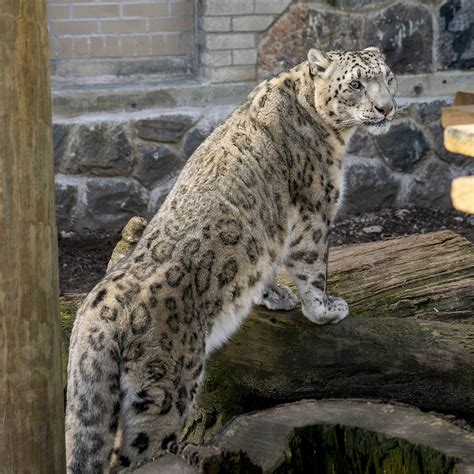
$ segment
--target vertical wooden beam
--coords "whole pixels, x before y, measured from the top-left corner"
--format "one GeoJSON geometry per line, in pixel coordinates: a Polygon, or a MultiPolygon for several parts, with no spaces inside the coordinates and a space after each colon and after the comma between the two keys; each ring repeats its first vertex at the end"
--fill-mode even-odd
{"type": "Polygon", "coordinates": [[[58,279],[54,192],[48,37],[45,0],[0,0],[0,473],[64,473],[63,396],[61,378],[61,349],[58,313],[58,279]]]}

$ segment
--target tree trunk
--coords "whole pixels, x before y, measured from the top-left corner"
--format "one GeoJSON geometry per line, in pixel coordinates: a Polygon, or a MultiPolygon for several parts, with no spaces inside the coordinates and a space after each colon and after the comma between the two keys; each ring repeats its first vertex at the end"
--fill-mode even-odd
{"type": "Polygon", "coordinates": [[[227,345],[213,355],[207,365],[206,376],[197,411],[188,424],[187,439],[193,442],[207,441],[235,415],[305,398],[370,398],[403,402],[423,409],[452,414],[474,423],[474,246],[463,238],[449,231],[378,242],[334,248],[329,255],[330,292],[347,299],[350,306],[350,317],[336,325],[318,326],[305,319],[298,310],[286,313],[272,311],[256,306],[240,330],[227,345]]]}
{"type": "Polygon", "coordinates": [[[0,472],[60,473],[64,471],[63,393],[61,379],[61,350],[58,311],[57,241],[55,219],[48,37],[45,0],[6,0],[0,3],[0,65],[0,141],[1,145],[0,164],[0,418],[0,472]]]}

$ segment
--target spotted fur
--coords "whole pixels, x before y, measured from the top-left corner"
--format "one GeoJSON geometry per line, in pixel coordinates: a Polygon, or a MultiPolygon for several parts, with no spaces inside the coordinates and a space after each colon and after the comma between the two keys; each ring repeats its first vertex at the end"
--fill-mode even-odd
{"type": "Polygon", "coordinates": [[[346,146],[356,125],[363,124],[376,131],[386,127],[395,112],[393,98],[394,78],[377,49],[370,48],[361,52],[327,53],[311,49],[307,61],[259,85],[248,98],[198,149],[186,165],[173,189],[130,256],[119,264],[91,291],[78,312],[71,340],[69,364],[66,424],[67,468],[69,473],[99,473],[135,465],[168,450],[174,450],[184,422],[193,405],[202,378],[206,357],[227,340],[247,316],[254,300],[261,301],[269,307],[289,309],[296,303],[289,290],[270,283],[278,266],[284,264],[296,283],[304,316],[319,324],[336,323],[348,315],[345,300],[326,296],[329,227],[341,198],[341,165],[346,146]]]}

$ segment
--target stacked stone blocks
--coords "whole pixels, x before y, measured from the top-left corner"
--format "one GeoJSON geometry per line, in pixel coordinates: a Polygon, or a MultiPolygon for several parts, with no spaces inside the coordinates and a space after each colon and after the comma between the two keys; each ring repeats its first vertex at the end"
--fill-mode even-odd
{"type": "MultiPolygon", "coordinates": [[[[233,105],[207,108],[196,107],[154,112],[124,114],[119,121],[112,116],[99,120],[92,118],[81,123],[58,119],[54,125],[54,136],[58,214],[58,225],[61,231],[83,234],[90,232],[118,232],[131,216],[138,215],[149,219],[156,211],[167,195],[188,158],[213,129],[231,113],[233,105]]],[[[474,173],[472,160],[447,152],[443,145],[440,118],[441,108],[451,104],[450,98],[433,98],[428,100],[415,99],[402,101],[405,112],[395,123],[388,135],[372,136],[360,128],[351,143],[345,169],[345,197],[342,211],[344,215],[372,211],[386,207],[403,207],[411,204],[448,210],[451,206],[449,195],[450,184],[453,177],[474,173]]]]}

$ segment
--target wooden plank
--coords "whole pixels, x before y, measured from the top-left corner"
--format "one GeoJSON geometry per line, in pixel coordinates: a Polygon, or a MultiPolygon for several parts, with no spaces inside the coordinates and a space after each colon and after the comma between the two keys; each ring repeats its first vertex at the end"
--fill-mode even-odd
{"type": "Polygon", "coordinates": [[[54,172],[48,36],[45,0],[0,1],[1,72],[0,87],[0,334],[0,473],[24,473],[53,474],[65,472],[63,406],[64,396],[61,378],[61,340],[58,313],[58,293],[57,232],[55,220],[54,191],[54,172]]]}
{"type": "Polygon", "coordinates": [[[451,197],[454,208],[460,211],[465,213],[474,214],[474,176],[469,176],[465,177],[460,177],[453,180],[451,188],[451,197]]]}
{"type": "Polygon", "coordinates": [[[474,124],[474,105],[467,105],[463,106],[445,107],[442,110],[442,126],[445,128],[451,126],[459,125],[464,124],[474,124]]]}
{"type": "Polygon", "coordinates": [[[470,91],[459,91],[456,93],[454,105],[457,106],[470,105],[474,105],[474,92],[470,91]]]}
{"type": "Polygon", "coordinates": [[[469,125],[459,125],[446,128],[444,132],[444,144],[446,148],[450,152],[462,154],[467,156],[474,157],[474,124],[469,125]]]}

